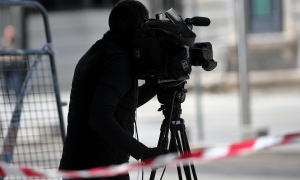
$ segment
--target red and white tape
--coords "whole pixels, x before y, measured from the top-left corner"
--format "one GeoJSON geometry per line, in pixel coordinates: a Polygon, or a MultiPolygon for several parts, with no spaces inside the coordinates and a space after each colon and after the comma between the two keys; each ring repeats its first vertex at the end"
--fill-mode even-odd
{"type": "Polygon", "coordinates": [[[71,179],[74,178],[80,178],[103,177],[114,176],[122,174],[138,169],[142,167],[149,167],[156,168],[171,164],[178,162],[188,163],[188,161],[193,160],[194,162],[205,161],[211,161],[241,154],[254,152],[273,147],[295,142],[300,142],[300,132],[298,133],[288,134],[281,136],[266,136],[235,143],[227,145],[217,146],[209,148],[204,148],[193,150],[188,154],[183,154],[179,156],[173,153],[156,157],[156,158],[147,160],[144,164],[134,163],[136,164],[127,164],[115,165],[104,167],[100,167],[86,170],[74,171],[67,171],[59,170],[55,171],[45,170],[39,170],[21,166],[8,164],[4,162],[0,162],[0,176],[8,176],[31,177],[50,178],[55,177],[59,177],[71,179]]]}

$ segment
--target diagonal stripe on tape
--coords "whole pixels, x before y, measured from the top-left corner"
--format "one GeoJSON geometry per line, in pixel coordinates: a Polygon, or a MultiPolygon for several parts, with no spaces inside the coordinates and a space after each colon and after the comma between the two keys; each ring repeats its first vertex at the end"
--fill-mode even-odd
{"type": "Polygon", "coordinates": [[[24,167],[20,167],[20,168],[22,171],[26,176],[27,177],[34,177],[32,176],[37,177],[41,177],[39,178],[46,177],[44,175],[37,172],[31,169],[24,167]]]}
{"type": "Polygon", "coordinates": [[[11,166],[10,164],[4,163],[1,162],[1,165],[2,169],[5,173],[5,175],[10,175],[24,177],[29,177],[21,171],[20,168],[11,166]]]}
{"type": "Polygon", "coordinates": [[[281,143],[283,139],[282,137],[277,137],[268,136],[264,137],[261,137],[256,140],[253,146],[253,150],[255,151],[267,148],[267,147],[271,147],[277,145],[281,143]]]}
{"type": "Polygon", "coordinates": [[[241,143],[236,143],[231,145],[230,148],[228,155],[230,155],[228,156],[234,155],[244,150],[246,150],[252,147],[253,147],[254,143],[255,143],[255,139],[251,140],[248,140],[241,143]]]}
{"type": "Polygon", "coordinates": [[[226,147],[222,146],[224,147],[220,146],[222,147],[216,147],[205,149],[203,153],[203,159],[206,160],[212,160],[224,157],[228,155],[230,149],[228,148],[230,147],[226,147]]]}
{"type": "Polygon", "coordinates": [[[5,172],[0,165],[0,177],[5,177],[6,176],[5,172]]]}

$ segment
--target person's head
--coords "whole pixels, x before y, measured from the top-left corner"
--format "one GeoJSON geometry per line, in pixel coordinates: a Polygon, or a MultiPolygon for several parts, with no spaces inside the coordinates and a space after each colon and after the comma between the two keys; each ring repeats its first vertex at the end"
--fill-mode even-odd
{"type": "Polygon", "coordinates": [[[149,19],[149,13],[147,9],[141,2],[133,0],[123,0],[121,1],[115,5],[110,14],[109,19],[109,23],[110,31],[115,32],[116,32],[125,36],[133,36],[134,34],[135,29],[139,28],[142,22],[149,19]]]}
{"type": "Polygon", "coordinates": [[[14,26],[10,25],[6,26],[3,30],[3,37],[5,41],[9,42],[13,42],[15,37],[15,30],[14,26]]]}

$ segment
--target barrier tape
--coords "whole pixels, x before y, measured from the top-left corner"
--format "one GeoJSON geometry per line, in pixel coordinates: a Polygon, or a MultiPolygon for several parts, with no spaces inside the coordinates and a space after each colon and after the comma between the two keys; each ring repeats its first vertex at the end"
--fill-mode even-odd
{"type": "Polygon", "coordinates": [[[137,169],[144,167],[150,167],[154,169],[167,165],[174,165],[179,162],[186,164],[192,160],[198,162],[212,161],[246,153],[254,152],[282,145],[291,143],[300,142],[300,132],[298,133],[287,134],[282,136],[266,136],[235,143],[228,145],[217,146],[209,148],[204,148],[193,150],[189,153],[184,153],[180,155],[176,153],[171,153],[166,155],[162,155],[155,158],[146,160],[146,162],[142,164],[136,163],[129,165],[130,164],[113,165],[105,167],[99,167],[87,170],[73,171],[55,170],[57,171],[43,170],[35,169],[17,165],[11,165],[4,162],[0,162],[0,176],[8,176],[31,177],[48,178],[59,177],[71,179],[76,178],[82,178],[103,177],[114,176],[124,174],[137,169]]]}

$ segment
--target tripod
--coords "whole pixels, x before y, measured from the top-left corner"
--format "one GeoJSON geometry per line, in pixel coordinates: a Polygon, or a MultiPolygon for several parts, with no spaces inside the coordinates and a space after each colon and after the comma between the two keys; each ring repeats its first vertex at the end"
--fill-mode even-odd
{"type": "MultiPolygon", "coordinates": [[[[159,139],[158,141],[158,145],[167,148],[169,144],[169,147],[170,152],[176,152],[180,154],[186,154],[190,153],[190,149],[185,129],[184,119],[180,118],[180,114],[182,113],[181,105],[184,101],[186,96],[187,90],[183,88],[187,81],[182,81],[178,82],[162,84],[159,90],[158,88],[157,96],[159,101],[162,104],[158,111],[162,111],[165,118],[161,126],[159,139]],[[170,142],[169,139],[169,132],[170,134],[170,142]]],[[[179,180],[182,180],[182,175],[181,166],[183,167],[185,175],[187,180],[192,180],[192,175],[194,180],[198,180],[193,162],[189,161],[188,165],[181,165],[179,162],[177,165],[177,169],[179,180]],[[191,171],[193,172],[191,176],[191,171]]],[[[154,180],[156,172],[156,170],[151,170],[150,180],[154,180]]]]}

